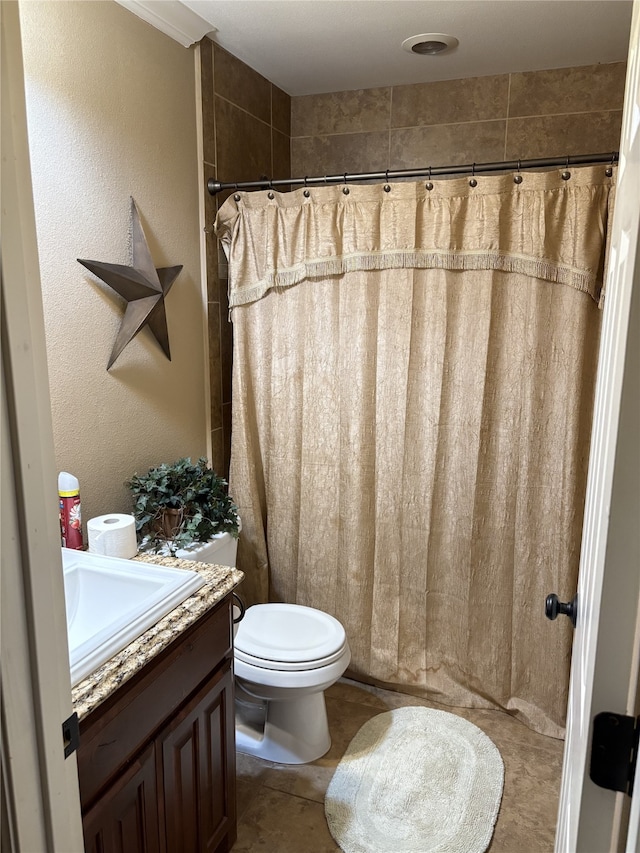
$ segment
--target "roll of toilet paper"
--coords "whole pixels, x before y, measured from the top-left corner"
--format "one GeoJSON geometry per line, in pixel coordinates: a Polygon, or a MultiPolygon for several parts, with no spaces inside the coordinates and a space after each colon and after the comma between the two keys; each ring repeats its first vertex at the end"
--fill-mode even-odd
{"type": "Polygon", "coordinates": [[[137,554],[137,545],[135,525],[135,518],[131,515],[114,513],[97,517],[89,520],[87,524],[89,552],[102,555],[130,559],[137,554]]]}

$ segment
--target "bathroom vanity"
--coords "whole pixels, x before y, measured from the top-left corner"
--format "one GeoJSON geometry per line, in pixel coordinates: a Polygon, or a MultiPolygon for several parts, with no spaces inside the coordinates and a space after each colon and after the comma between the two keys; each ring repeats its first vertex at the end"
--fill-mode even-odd
{"type": "Polygon", "coordinates": [[[74,703],[81,719],[78,764],[85,847],[91,853],[122,851],[179,853],[225,853],[231,849],[236,837],[235,794],[235,752],[233,692],[233,637],[231,590],[243,576],[237,570],[202,566],[203,575],[216,578],[74,689],[74,703]]]}

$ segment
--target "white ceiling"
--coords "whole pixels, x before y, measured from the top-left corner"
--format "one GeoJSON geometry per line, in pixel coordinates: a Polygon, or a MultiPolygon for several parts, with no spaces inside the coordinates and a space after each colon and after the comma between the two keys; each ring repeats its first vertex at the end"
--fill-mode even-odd
{"type": "Polygon", "coordinates": [[[181,0],[216,29],[211,38],[291,95],[298,95],[562,67],[614,62],[626,59],[631,15],[632,0],[181,0]],[[421,56],[403,51],[399,44],[409,36],[431,32],[449,33],[460,40],[455,52],[439,56],[421,56]]]}

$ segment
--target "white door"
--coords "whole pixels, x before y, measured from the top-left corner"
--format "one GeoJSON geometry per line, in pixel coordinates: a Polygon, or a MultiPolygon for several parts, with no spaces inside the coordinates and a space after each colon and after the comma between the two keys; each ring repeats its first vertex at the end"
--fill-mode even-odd
{"type": "MultiPolygon", "coordinates": [[[[578,591],[578,620],[574,637],[565,750],[555,853],[600,853],[625,849],[630,798],[596,786],[589,777],[592,720],[600,712],[636,715],[640,610],[640,140],[640,1],[634,0],[618,177],[596,391],[578,591]]],[[[631,817],[637,822],[638,808],[631,817]]]]}

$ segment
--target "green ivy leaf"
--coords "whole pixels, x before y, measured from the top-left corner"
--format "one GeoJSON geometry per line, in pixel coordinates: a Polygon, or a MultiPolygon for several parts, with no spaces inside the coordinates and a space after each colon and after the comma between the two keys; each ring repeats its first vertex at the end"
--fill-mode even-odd
{"type": "Polygon", "coordinates": [[[228,483],[209,468],[205,458],[198,459],[196,463],[192,463],[190,458],[182,458],[171,464],[163,463],[142,475],[134,474],[126,484],[131,491],[139,541],[147,537],[146,547],[153,547],[157,552],[164,544],[168,545],[171,553],[190,544],[206,541],[218,532],[228,532],[237,539],[239,522],[237,508],[228,494],[228,483]],[[170,541],[166,539],[160,523],[163,511],[168,508],[182,510],[182,519],[178,530],[170,541]]]}

